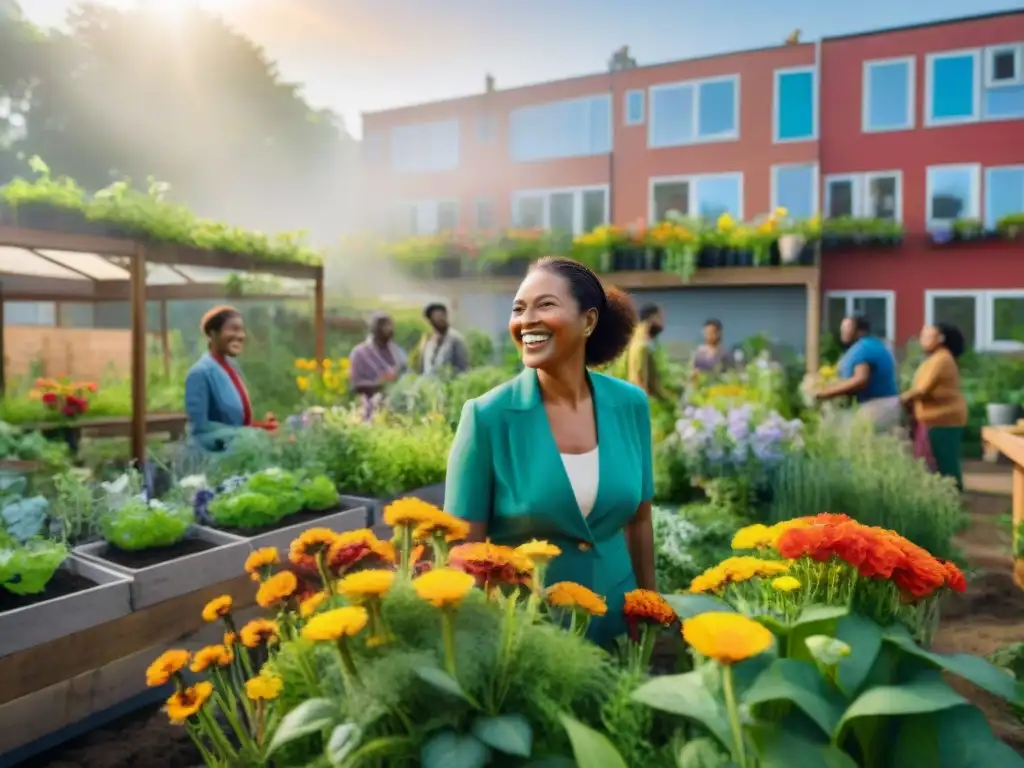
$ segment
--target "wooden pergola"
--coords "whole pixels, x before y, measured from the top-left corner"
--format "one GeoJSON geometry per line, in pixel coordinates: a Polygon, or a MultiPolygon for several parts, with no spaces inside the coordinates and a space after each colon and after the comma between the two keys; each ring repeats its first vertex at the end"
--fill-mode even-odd
{"type": "MultiPolygon", "coordinates": [[[[297,290],[268,293],[244,293],[245,300],[294,300],[302,289],[300,282],[314,282],[315,358],[322,363],[325,345],[323,266],[271,261],[247,255],[197,249],[186,246],[129,239],[73,234],[0,226],[0,320],[5,301],[71,303],[128,302],[130,306],[132,415],[130,432],[132,457],[141,463],[145,459],[147,426],[146,380],[147,301],[160,301],[162,340],[167,357],[167,302],[175,300],[222,300],[229,298],[225,281],[231,273],[252,273],[278,277],[297,290]]],[[[4,382],[2,336],[0,332],[0,385],[4,382]]]]}

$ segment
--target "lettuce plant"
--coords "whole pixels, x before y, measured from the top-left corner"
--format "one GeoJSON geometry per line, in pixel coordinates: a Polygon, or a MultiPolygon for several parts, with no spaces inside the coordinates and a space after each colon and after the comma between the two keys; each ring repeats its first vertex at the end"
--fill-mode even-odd
{"type": "Polygon", "coordinates": [[[32,540],[23,545],[0,549],[0,585],[9,592],[18,595],[38,594],[44,591],[47,585],[68,556],[69,552],[66,544],[48,540],[32,540]]]}
{"type": "Polygon", "coordinates": [[[287,516],[276,503],[274,498],[264,494],[243,489],[213,498],[207,505],[207,514],[214,525],[220,527],[244,529],[257,529],[274,525],[287,516]]]}
{"type": "Polygon", "coordinates": [[[239,484],[226,484],[212,500],[206,501],[206,515],[215,526],[242,529],[258,529],[272,526],[303,510],[323,511],[338,505],[338,492],[330,478],[320,474],[307,482],[295,474],[278,468],[271,468],[254,474],[239,484]]]}
{"type": "Polygon", "coordinates": [[[339,500],[339,494],[333,482],[325,475],[318,475],[302,486],[303,509],[314,511],[324,511],[336,506],[339,500]]]}
{"type": "Polygon", "coordinates": [[[109,511],[102,517],[100,524],[101,533],[108,543],[122,550],[135,551],[171,546],[182,540],[195,521],[194,511],[188,506],[168,506],[156,500],[147,501],[137,498],[130,498],[117,508],[109,511]]]}

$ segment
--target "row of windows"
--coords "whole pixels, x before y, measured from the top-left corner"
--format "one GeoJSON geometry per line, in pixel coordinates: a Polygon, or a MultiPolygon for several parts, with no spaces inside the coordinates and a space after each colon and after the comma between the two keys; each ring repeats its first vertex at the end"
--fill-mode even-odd
{"type": "MultiPolygon", "coordinates": [[[[969,347],[979,351],[1017,351],[1024,348],[1024,291],[992,290],[971,291],[951,290],[925,290],[925,312],[924,323],[930,324],[942,322],[954,324],[961,330],[969,347]]],[[[897,343],[895,321],[896,296],[894,291],[843,291],[826,293],[824,304],[824,329],[836,335],[843,317],[856,314],[865,316],[871,324],[873,332],[893,343],[897,343]]]]}

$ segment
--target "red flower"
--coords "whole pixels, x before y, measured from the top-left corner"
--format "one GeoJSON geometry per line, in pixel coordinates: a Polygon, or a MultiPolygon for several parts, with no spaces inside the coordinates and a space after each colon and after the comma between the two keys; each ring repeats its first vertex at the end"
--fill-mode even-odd
{"type": "Polygon", "coordinates": [[[51,392],[48,392],[42,395],[42,402],[49,406],[55,406],[57,402],[58,398],[56,394],[51,392]]]}
{"type": "Polygon", "coordinates": [[[966,592],[967,584],[964,575],[960,569],[953,563],[949,561],[940,561],[946,574],[946,586],[956,592],[961,593],[966,592]]]}

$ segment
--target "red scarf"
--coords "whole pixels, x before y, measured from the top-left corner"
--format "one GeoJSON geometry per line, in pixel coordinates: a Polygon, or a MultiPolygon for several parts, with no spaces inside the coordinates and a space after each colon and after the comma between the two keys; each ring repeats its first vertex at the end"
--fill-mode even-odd
{"type": "Polygon", "coordinates": [[[243,425],[248,427],[252,425],[252,407],[248,392],[242,380],[234,366],[229,363],[225,358],[219,355],[211,353],[213,358],[227,374],[231,380],[242,402],[243,412],[243,425]]]}

